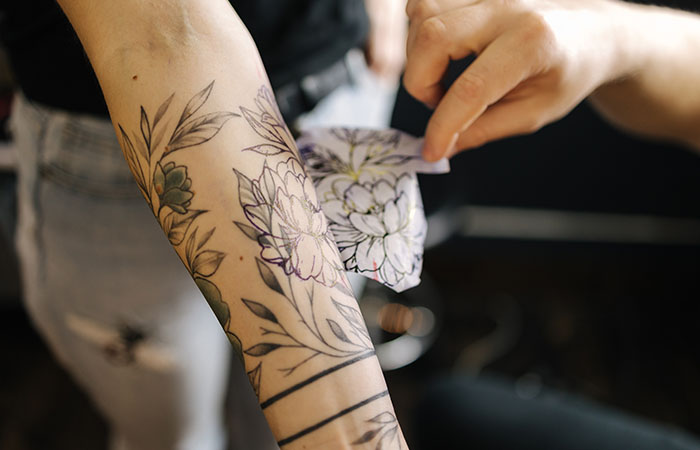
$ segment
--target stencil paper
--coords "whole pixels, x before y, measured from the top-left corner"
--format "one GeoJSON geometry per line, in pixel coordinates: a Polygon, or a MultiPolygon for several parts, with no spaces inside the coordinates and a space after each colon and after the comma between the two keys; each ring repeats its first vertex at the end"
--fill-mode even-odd
{"type": "Polygon", "coordinates": [[[446,158],[434,163],[425,162],[420,156],[423,140],[395,130],[375,130],[351,128],[321,128],[307,131],[297,141],[302,158],[313,181],[324,213],[328,219],[330,228],[337,244],[345,269],[378,281],[398,292],[414,287],[419,283],[423,257],[423,246],[427,229],[416,173],[445,173],[449,171],[449,164],[446,158]]]}

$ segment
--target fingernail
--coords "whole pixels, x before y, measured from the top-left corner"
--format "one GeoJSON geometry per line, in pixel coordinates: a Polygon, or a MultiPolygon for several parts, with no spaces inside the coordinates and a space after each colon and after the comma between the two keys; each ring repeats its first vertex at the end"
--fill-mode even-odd
{"type": "Polygon", "coordinates": [[[422,151],[424,160],[430,162],[434,162],[444,157],[449,157],[454,151],[459,137],[459,133],[455,133],[452,137],[448,144],[446,148],[440,149],[435,147],[431,144],[425,143],[422,151]]]}

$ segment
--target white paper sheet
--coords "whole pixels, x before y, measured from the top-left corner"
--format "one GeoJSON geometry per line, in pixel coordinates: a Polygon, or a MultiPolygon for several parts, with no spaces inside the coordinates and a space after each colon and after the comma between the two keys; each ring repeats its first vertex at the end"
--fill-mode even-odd
{"type": "Polygon", "coordinates": [[[419,284],[423,257],[423,246],[427,228],[416,173],[447,173],[450,166],[446,158],[434,163],[425,162],[420,156],[423,140],[392,129],[376,130],[349,128],[321,128],[307,131],[296,141],[303,159],[316,188],[318,196],[341,255],[346,270],[374,279],[399,292],[419,284]]]}

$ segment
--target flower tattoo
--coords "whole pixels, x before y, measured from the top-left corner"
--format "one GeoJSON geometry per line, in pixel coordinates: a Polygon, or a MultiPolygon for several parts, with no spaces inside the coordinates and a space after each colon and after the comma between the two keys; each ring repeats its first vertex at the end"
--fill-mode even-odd
{"type": "Polygon", "coordinates": [[[305,281],[311,278],[327,286],[333,286],[338,280],[342,266],[338,263],[337,251],[325,217],[319,204],[315,199],[314,186],[295,157],[290,157],[286,161],[280,162],[273,168],[265,163],[259,179],[250,179],[240,172],[236,171],[239,182],[239,193],[244,212],[248,220],[259,232],[257,239],[262,248],[260,256],[264,260],[281,266],[287,275],[294,274],[305,281]],[[303,259],[300,255],[306,255],[303,259]]]}

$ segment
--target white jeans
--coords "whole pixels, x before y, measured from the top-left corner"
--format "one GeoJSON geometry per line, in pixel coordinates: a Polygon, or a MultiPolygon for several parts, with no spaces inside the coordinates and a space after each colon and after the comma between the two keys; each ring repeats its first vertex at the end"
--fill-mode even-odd
{"type": "MultiPolygon", "coordinates": [[[[220,326],[176,256],[136,188],[120,150],[110,121],[66,113],[31,103],[20,97],[15,103],[10,124],[18,151],[19,207],[17,242],[26,306],[37,328],[48,342],[55,355],[90,396],[112,426],[112,448],[134,450],[219,450],[225,447],[223,408],[231,349],[220,326]]],[[[276,448],[242,370],[237,370],[233,392],[248,400],[243,419],[254,424],[235,428],[255,430],[256,436],[241,436],[241,448],[276,448]]]]}

